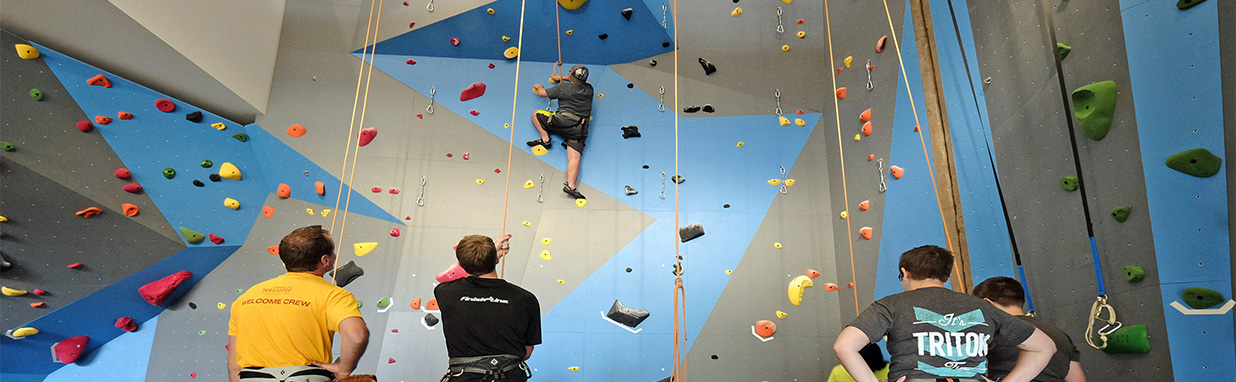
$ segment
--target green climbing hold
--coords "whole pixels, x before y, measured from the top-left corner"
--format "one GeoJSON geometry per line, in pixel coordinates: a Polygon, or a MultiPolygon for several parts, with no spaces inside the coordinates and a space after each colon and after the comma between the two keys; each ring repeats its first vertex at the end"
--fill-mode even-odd
{"type": "Polygon", "coordinates": [[[6,142],[0,141],[0,149],[7,152],[11,152],[16,151],[16,147],[10,143],[6,142]]]}
{"type": "Polygon", "coordinates": [[[357,300],[357,307],[358,309],[363,308],[363,302],[359,300],[357,300]]]}
{"type": "Polygon", "coordinates": [[[169,167],[162,170],[162,173],[164,177],[168,179],[172,179],[176,176],[176,171],[173,169],[169,167]]]}
{"type": "Polygon", "coordinates": [[[183,227],[179,227],[180,231],[183,236],[188,243],[193,244],[198,244],[205,240],[205,236],[193,230],[183,227]]]}
{"type": "Polygon", "coordinates": [[[1071,46],[1066,45],[1058,42],[1057,45],[1057,50],[1060,60],[1064,60],[1068,56],[1071,51],[1071,46]]]}
{"type": "Polygon", "coordinates": [[[1131,207],[1127,206],[1119,206],[1112,209],[1110,213],[1111,217],[1115,220],[1119,222],[1125,222],[1128,218],[1131,212],[1131,207]]]}
{"type": "Polygon", "coordinates": [[[1203,178],[1213,176],[1219,172],[1222,162],[1222,158],[1216,156],[1204,148],[1198,148],[1187,150],[1170,156],[1166,161],[1167,166],[1178,171],[1194,176],[1203,178]]]}
{"type": "Polygon", "coordinates": [[[198,334],[200,335],[198,336],[203,336],[207,333],[206,332],[205,330],[200,330],[198,334]]]}
{"type": "Polygon", "coordinates": [[[1199,4],[1206,0],[1178,0],[1177,5],[1178,9],[1183,10],[1190,8],[1199,4]]]}
{"type": "Polygon", "coordinates": [[[201,167],[205,168],[209,168],[213,166],[213,162],[207,159],[208,160],[202,160],[200,164],[201,167]]]}
{"type": "Polygon", "coordinates": [[[1108,134],[1113,121],[1117,98],[1117,90],[1115,81],[1103,81],[1084,86],[1076,90],[1071,94],[1074,105],[1074,115],[1078,118],[1082,131],[1090,138],[1097,141],[1102,139],[1108,134]]]}
{"type": "Polygon", "coordinates": [[[380,309],[384,309],[390,306],[390,297],[383,297],[378,301],[376,306],[380,309]]]}
{"type": "Polygon", "coordinates": [[[1102,351],[1109,354],[1132,354],[1147,353],[1151,350],[1146,329],[1144,325],[1126,325],[1112,333],[1107,335],[1106,347],[1102,351]]]}
{"type": "Polygon", "coordinates": [[[35,100],[37,101],[41,101],[45,98],[43,94],[40,90],[36,88],[37,89],[32,89],[29,91],[29,95],[35,100]]]}
{"type": "Polygon", "coordinates": [[[1130,265],[1124,267],[1124,271],[1125,277],[1127,282],[1135,283],[1139,282],[1143,280],[1145,276],[1145,272],[1143,268],[1139,266],[1130,265]]]}
{"type": "Polygon", "coordinates": [[[1073,175],[1069,175],[1062,178],[1060,182],[1060,186],[1065,190],[1070,191],[1076,191],[1079,187],[1079,181],[1078,177],[1073,175]]]}
{"type": "Polygon", "coordinates": [[[1209,288],[1197,287],[1186,288],[1183,294],[1184,299],[1186,304],[1195,309],[1207,309],[1219,305],[1225,301],[1224,297],[1218,292],[1209,288]]]}
{"type": "Polygon", "coordinates": [[[247,142],[248,138],[247,134],[241,132],[232,135],[233,138],[238,140],[241,142],[247,142]]]}

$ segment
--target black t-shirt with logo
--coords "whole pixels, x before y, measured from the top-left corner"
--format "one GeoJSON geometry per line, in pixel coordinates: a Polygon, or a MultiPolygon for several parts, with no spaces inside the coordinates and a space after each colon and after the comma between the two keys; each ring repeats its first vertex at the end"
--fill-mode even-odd
{"type": "MultiPolygon", "coordinates": [[[[1038,318],[1026,316],[1015,316],[1021,320],[1031,323],[1046,334],[1055,343],[1057,350],[1052,356],[1048,364],[1033,381],[1040,382],[1055,382],[1064,381],[1070,369],[1071,362],[1080,360],[1080,352],[1072,342],[1070,337],[1063,331],[1051,324],[1038,318]]],[[[1015,346],[1003,345],[993,345],[988,356],[990,362],[988,377],[993,378],[1003,378],[1013,369],[1020,354],[1020,349],[1015,346]]]]}
{"type": "Polygon", "coordinates": [[[501,279],[489,279],[470,276],[465,278],[439,284],[434,292],[441,311],[443,328],[449,357],[469,357],[508,354],[522,357],[526,355],[526,347],[541,344],[540,308],[538,300],[533,294],[522,288],[501,279]]]}

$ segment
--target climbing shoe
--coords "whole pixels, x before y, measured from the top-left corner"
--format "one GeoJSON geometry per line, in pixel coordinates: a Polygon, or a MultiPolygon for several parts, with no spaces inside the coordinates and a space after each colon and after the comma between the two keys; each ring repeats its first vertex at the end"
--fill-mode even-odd
{"type": "Polygon", "coordinates": [[[526,144],[530,147],[537,146],[539,145],[544,147],[547,149],[551,148],[552,146],[551,147],[552,140],[544,141],[537,139],[539,140],[527,141],[526,144]]]}
{"type": "Polygon", "coordinates": [[[586,199],[584,195],[577,190],[577,188],[573,188],[569,187],[565,182],[564,185],[563,192],[575,199],[586,199]]]}

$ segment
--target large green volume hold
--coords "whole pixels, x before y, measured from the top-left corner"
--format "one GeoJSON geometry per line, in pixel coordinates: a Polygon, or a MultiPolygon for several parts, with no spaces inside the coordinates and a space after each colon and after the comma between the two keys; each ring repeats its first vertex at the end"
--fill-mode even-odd
{"type": "Polygon", "coordinates": [[[1226,301],[1219,292],[1208,288],[1198,287],[1192,287],[1186,289],[1183,294],[1186,304],[1195,309],[1207,309],[1218,305],[1226,301]]]}
{"type": "Polygon", "coordinates": [[[1203,178],[1213,176],[1219,172],[1222,162],[1222,158],[1214,155],[1204,148],[1197,148],[1195,149],[1187,150],[1170,156],[1165,162],[1168,167],[1187,174],[1203,178]]]}
{"type": "Polygon", "coordinates": [[[1075,108],[1074,115],[1078,118],[1080,126],[1085,135],[1096,141],[1103,139],[1109,132],[1113,121],[1117,98],[1117,89],[1114,81],[1103,81],[1084,86],[1075,90],[1072,94],[1072,100],[1075,108]]]}
{"type": "Polygon", "coordinates": [[[1146,329],[1144,325],[1126,325],[1107,336],[1107,346],[1101,350],[1109,354],[1134,354],[1147,353],[1151,350],[1146,329]]]}
{"type": "Polygon", "coordinates": [[[201,243],[205,239],[205,235],[190,229],[183,227],[179,227],[181,233],[189,244],[197,244],[201,243]]]}

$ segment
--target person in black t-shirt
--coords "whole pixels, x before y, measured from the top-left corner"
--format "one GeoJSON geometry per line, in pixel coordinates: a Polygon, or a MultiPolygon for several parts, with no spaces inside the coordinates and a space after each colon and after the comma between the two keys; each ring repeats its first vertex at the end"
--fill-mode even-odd
{"type": "Polygon", "coordinates": [[[464,237],[456,247],[456,256],[461,267],[468,272],[468,277],[439,284],[434,291],[442,316],[442,324],[449,357],[449,370],[442,381],[459,382],[487,382],[491,381],[524,382],[531,376],[525,361],[531,357],[534,346],[541,343],[540,308],[535,295],[520,287],[498,278],[494,266],[509,251],[509,233],[497,245],[487,236],[473,235],[464,237]]]}
{"type": "Polygon", "coordinates": [[[557,86],[547,89],[541,84],[534,84],[534,90],[539,96],[559,100],[559,107],[556,113],[545,110],[539,110],[532,115],[532,121],[540,136],[537,140],[526,142],[530,146],[540,146],[544,149],[552,148],[550,134],[557,134],[564,140],[562,144],[567,150],[568,163],[566,172],[567,178],[563,191],[576,199],[586,198],[578,191],[576,183],[580,169],[580,162],[588,133],[588,122],[590,118],[594,91],[592,85],[587,82],[589,69],[582,65],[574,65],[566,78],[556,73],[551,76],[551,81],[558,82],[557,86]]]}
{"type": "MultiPolygon", "coordinates": [[[[975,287],[972,294],[985,300],[1006,313],[1032,324],[1051,338],[1057,349],[1044,369],[1031,381],[1044,382],[1085,382],[1085,377],[1080,364],[1080,353],[1066,333],[1048,322],[1032,316],[1027,316],[1022,307],[1025,303],[1025,292],[1021,284],[1015,279],[1007,277],[994,277],[986,280],[975,287]]],[[[988,354],[989,364],[988,376],[995,379],[1002,378],[1010,372],[1016,363],[1019,352],[1017,348],[1006,346],[993,346],[988,354]]]]}

